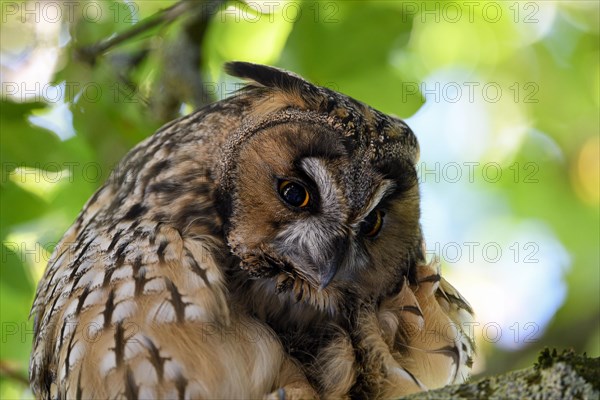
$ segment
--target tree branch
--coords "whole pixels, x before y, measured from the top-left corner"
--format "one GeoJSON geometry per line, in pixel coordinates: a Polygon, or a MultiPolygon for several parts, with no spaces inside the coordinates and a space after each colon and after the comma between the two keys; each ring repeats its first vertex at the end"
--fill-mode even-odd
{"type": "Polygon", "coordinates": [[[585,355],[578,355],[571,351],[565,351],[559,356],[554,349],[552,353],[547,349],[539,354],[538,362],[532,367],[526,369],[480,379],[476,381],[459,385],[447,386],[440,389],[414,394],[402,398],[407,400],[442,399],[486,399],[490,398],[509,399],[540,398],[545,399],[565,399],[569,398],[596,399],[600,397],[600,358],[589,358],[585,355]]]}
{"type": "Polygon", "coordinates": [[[187,11],[190,7],[191,2],[181,1],[172,6],[160,11],[136,24],[130,29],[94,44],[76,49],[75,54],[78,59],[91,65],[95,64],[97,57],[101,55],[109,49],[122,43],[161,24],[167,24],[172,22],[187,11]]]}
{"type": "Polygon", "coordinates": [[[26,386],[29,386],[29,379],[18,370],[3,360],[0,360],[0,375],[7,378],[18,382],[26,386]]]}

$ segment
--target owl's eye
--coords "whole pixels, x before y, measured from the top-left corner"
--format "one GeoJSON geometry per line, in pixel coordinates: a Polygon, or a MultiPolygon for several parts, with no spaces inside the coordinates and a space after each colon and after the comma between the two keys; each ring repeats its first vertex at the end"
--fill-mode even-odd
{"type": "Polygon", "coordinates": [[[300,184],[289,180],[280,180],[278,187],[279,193],[282,199],[291,206],[303,208],[309,205],[310,196],[306,188],[300,184]]]}
{"type": "Polygon", "coordinates": [[[362,223],[360,230],[361,234],[362,234],[368,237],[372,237],[376,236],[379,232],[382,226],[385,213],[379,210],[374,210],[366,217],[362,223]]]}

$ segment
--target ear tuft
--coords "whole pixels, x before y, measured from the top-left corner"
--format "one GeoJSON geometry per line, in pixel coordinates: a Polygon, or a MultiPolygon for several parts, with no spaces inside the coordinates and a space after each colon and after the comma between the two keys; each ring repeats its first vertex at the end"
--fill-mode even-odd
{"type": "Polygon", "coordinates": [[[312,85],[301,77],[293,73],[278,68],[257,64],[246,62],[235,61],[226,63],[224,67],[226,73],[232,76],[251,80],[263,86],[282,90],[286,92],[294,92],[301,88],[305,88],[312,85]]]}

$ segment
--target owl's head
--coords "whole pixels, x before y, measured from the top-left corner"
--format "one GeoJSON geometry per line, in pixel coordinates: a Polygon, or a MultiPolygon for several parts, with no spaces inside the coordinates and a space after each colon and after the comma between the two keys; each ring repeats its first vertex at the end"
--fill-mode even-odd
{"type": "Polygon", "coordinates": [[[251,80],[240,94],[248,104],[242,123],[226,144],[220,170],[218,204],[225,221],[227,242],[249,279],[257,280],[277,293],[329,309],[345,293],[351,292],[365,298],[375,298],[397,289],[422,258],[422,236],[419,223],[419,192],[415,166],[418,156],[418,144],[412,131],[400,119],[383,114],[358,101],[329,89],[313,85],[294,74],[271,67],[237,62],[226,65],[229,74],[251,80]]]}

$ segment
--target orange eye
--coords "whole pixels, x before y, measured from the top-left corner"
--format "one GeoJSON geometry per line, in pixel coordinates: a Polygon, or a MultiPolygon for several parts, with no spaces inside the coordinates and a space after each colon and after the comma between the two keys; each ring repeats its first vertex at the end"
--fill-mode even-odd
{"type": "Polygon", "coordinates": [[[364,235],[368,237],[373,237],[377,235],[382,227],[383,219],[385,215],[382,211],[378,210],[374,210],[365,218],[361,226],[360,232],[364,235]]]}
{"type": "Polygon", "coordinates": [[[287,180],[282,180],[279,184],[279,193],[284,201],[292,206],[302,208],[306,207],[309,204],[310,196],[306,188],[303,186],[295,182],[287,180]]]}

